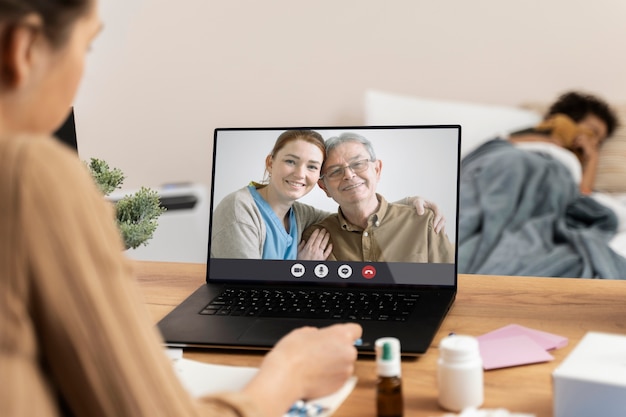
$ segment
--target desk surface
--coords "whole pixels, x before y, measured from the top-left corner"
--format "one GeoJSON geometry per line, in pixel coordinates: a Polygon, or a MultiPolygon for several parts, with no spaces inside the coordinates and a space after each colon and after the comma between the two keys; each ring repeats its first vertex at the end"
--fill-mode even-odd
{"type": "MultiPolygon", "coordinates": [[[[625,281],[460,275],[457,299],[426,354],[415,360],[407,360],[402,363],[405,416],[440,416],[446,412],[437,406],[436,367],[439,341],[451,332],[477,336],[506,325],[514,323],[564,336],[570,340],[568,346],[551,352],[555,358],[552,362],[489,371],[485,372],[485,397],[484,408],[505,408],[513,412],[533,413],[538,417],[553,416],[551,374],[588,331],[626,334],[626,285],[625,281]]],[[[156,323],[204,282],[205,268],[204,264],[188,264],[145,262],[135,262],[138,280],[150,312],[156,323]]],[[[375,362],[370,358],[358,359],[356,370],[358,383],[353,392],[336,412],[335,416],[375,416],[375,362]]],[[[200,361],[245,366],[258,366],[262,357],[259,353],[234,353],[212,350],[185,350],[184,357],[200,361]]]]}

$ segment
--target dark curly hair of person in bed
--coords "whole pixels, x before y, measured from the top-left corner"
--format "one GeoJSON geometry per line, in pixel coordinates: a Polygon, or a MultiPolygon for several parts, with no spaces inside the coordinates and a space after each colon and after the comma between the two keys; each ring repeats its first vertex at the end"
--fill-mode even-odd
{"type": "Polygon", "coordinates": [[[578,123],[588,115],[593,114],[606,123],[607,133],[607,137],[611,136],[620,123],[615,113],[606,102],[599,98],[590,94],[572,91],[562,94],[550,107],[545,116],[546,120],[550,116],[559,113],[565,114],[578,123]]]}

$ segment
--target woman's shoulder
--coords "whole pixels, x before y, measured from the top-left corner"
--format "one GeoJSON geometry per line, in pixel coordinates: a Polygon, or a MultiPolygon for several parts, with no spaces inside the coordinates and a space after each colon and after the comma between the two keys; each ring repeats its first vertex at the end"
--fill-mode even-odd
{"type": "Polygon", "coordinates": [[[223,209],[231,209],[237,207],[242,207],[247,206],[254,203],[254,200],[248,186],[244,187],[230,193],[223,197],[216,207],[219,207],[223,209]]]}
{"type": "Polygon", "coordinates": [[[221,201],[215,205],[215,209],[213,213],[214,220],[219,218],[219,222],[226,223],[230,221],[242,222],[247,223],[251,221],[258,224],[261,220],[261,215],[252,196],[247,186],[223,196],[221,201]]]}
{"type": "MultiPolygon", "coordinates": [[[[215,208],[212,214],[212,229],[213,241],[218,243],[212,245],[212,254],[220,253],[233,255],[231,251],[221,252],[225,247],[235,243],[237,247],[236,251],[242,251],[244,246],[247,247],[257,241],[263,242],[265,237],[265,224],[263,220],[262,215],[255,203],[249,190],[245,187],[229,194],[224,197],[215,208]],[[238,244],[245,238],[246,244],[238,244]]],[[[261,258],[261,249],[256,248],[249,253],[246,252],[246,257],[261,258]]],[[[259,248],[262,248],[262,243],[259,243],[259,248]]]]}
{"type": "Polygon", "coordinates": [[[41,135],[20,135],[8,138],[4,138],[0,140],[2,150],[3,170],[12,169],[20,178],[21,182],[35,180],[39,183],[48,183],[49,186],[60,185],[68,186],[67,182],[74,183],[86,175],[86,167],[81,162],[76,152],[52,137],[41,135]]]}
{"type": "Polygon", "coordinates": [[[86,165],[80,159],[76,152],[52,137],[42,136],[20,136],[0,140],[0,175],[11,175],[13,182],[19,185],[17,189],[6,182],[8,188],[2,187],[2,194],[13,188],[13,196],[22,213],[26,213],[34,219],[39,218],[45,219],[54,218],[58,224],[80,223],[80,228],[73,230],[84,229],[85,225],[99,223],[104,219],[112,225],[113,211],[112,205],[106,204],[102,193],[98,188],[86,165]]]}

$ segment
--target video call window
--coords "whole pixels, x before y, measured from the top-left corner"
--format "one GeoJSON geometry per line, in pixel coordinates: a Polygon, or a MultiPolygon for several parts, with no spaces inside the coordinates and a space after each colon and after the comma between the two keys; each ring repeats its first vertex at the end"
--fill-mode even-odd
{"type": "MultiPolygon", "coordinates": [[[[436,203],[446,218],[445,234],[455,249],[457,227],[458,159],[460,134],[458,126],[436,127],[330,128],[312,128],[325,139],[347,132],[355,133],[369,139],[375,152],[376,159],[381,161],[380,179],[376,191],[391,203],[413,196],[420,196],[436,203]]],[[[225,256],[217,258],[210,257],[209,261],[212,278],[225,278],[256,279],[255,271],[268,270],[262,279],[283,280],[301,279],[308,282],[323,279],[341,283],[345,275],[359,275],[364,278],[373,274],[372,285],[379,280],[398,282],[395,275],[415,275],[410,272],[417,267],[422,272],[429,269],[446,268],[455,276],[454,260],[444,264],[424,263],[403,260],[364,262],[360,260],[339,259],[322,262],[312,261],[296,262],[292,259],[288,260],[234,259],[225,256]]],[[[214,158],[212,189],[212,212],[226,196],[248,185],[251,181],[262,182],[265,176],[265,158],[271,151],[277,138],[286,129],[217,129],[214,140],[214,158]]],[[[307,204],[331,214],[338,213],[338,204],[316,185],[310,192],[298,199],[299,203],[307,204]]]]}

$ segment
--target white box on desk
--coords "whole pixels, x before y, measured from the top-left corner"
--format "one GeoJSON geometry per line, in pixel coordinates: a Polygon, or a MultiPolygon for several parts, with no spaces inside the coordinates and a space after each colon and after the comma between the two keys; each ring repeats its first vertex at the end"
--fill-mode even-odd
{"type": "Polygon", "coordinates": [[[593,332],[588,332],[558,368],[553,371],[554,417],[587,417],[591,416],[614,417],[626,417],[626,336],[622,335],[593,332]]]}

